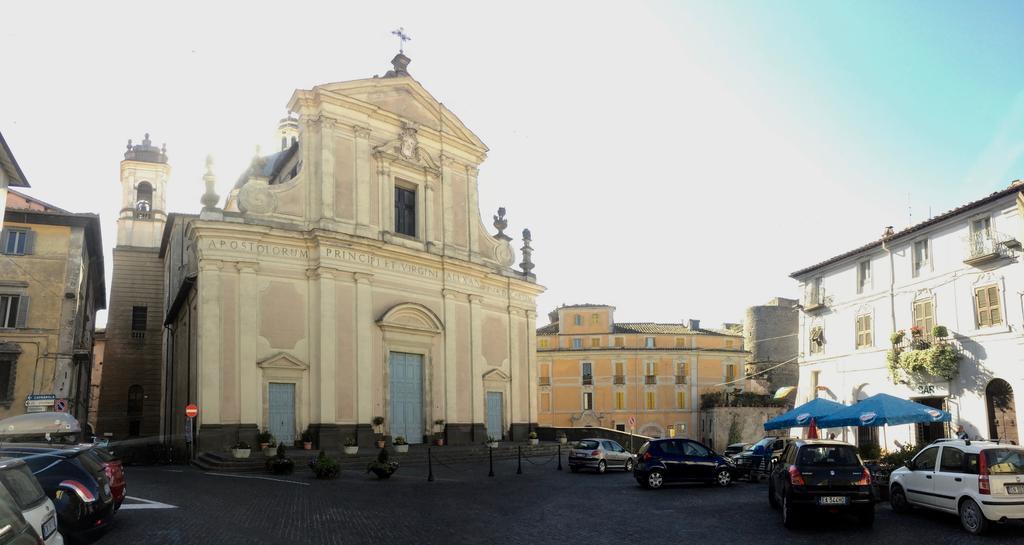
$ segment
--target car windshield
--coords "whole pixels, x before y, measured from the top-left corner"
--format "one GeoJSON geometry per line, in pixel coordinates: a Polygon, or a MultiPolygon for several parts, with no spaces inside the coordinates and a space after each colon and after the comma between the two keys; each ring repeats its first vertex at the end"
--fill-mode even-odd
{"type": "Polygon", "coordinates": [[[599,446],[597,441],[591,440],[582,440],[577,443],[577,448],[582,449],[595,449],[599,446]]]}
{"type": "Polygon", "coordinates": [[[44,492],[36,479],[31,473],[27,465],[20,465],[0,472],[0,480],[22,510],[32,507],[39,503],[45,497],[44,492]]]}
{"type": "Polygon", "coordinates": [[[753,444],[746,447],[745,451],[752,451],[756,448],[760,446],[761,447],[768,448],[775,439],[770,437],[761,440],[753,444]]]}
{"type": "Polygon", "coordinates": [[[853,447],[849,446],[829,445],[805,445],[800,452],[798,460],[798,464],[802,466],[844,466],[859,465],[859,460],[853,447]]]}
{"type": "Polygon", "coordinates": [[[989,474],[996,475],[1024,475],[1024,450],[1014,449],[1002,448],[1000,449],[988,449],[984,451],[987,461],[989,474]]]}

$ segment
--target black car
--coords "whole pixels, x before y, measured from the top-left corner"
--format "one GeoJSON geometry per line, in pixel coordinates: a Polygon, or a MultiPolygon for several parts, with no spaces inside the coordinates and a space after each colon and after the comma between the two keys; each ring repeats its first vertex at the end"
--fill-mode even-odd
{"type": "Polygon", "coordinates": [[[784,527],[793,528],[801,516],[813,512],[854,513],[864,526],[873,526],[875,513],[871,474],[861,461],[855,446],[832,440],[798,440],[787,446],[770,475],[768,497],[770,506],[781,509],[784,527]]]}
{"type": "Polygon", "coordinates": [[[786,447],[796,439],[787,437],[774,437],[770,436],[763,438],[732,458],[736,465],[735,477],[740,478],[756,479],[760,475],[767,475],[786,447]]]}
{"type": "Polygon", "coordinates": [[[699,442],[687,439],[655,439],[644,444],[638,453],[633,472],[635,478],[639,484],[646,488],[655,489],[668,482],[698,482],[715,483],[721,486],[728,486],[732,482],[734,466],[732,461],[718,454],[699,442]]]}

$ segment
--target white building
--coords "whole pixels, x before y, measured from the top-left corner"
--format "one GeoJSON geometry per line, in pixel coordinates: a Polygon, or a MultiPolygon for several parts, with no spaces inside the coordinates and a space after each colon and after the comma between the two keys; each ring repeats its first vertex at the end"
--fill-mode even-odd
{"type": "Polygon", "coordinates": [[[1013,401],[1013,390],[1024,384],[1024,267],[1021,263],[1021,243],[1024,237],[1024,185],[1018,180],[1005,189],[898,232],[888,229],[881,239],[790,274],[804,289],[799,328],[800,339],[798,404],[820,396],[848,404],[883,392],[948,410],[954,418],[949,425],[938,424],[834,430],[854,443],[877,442],[891,448],[900,444],[921,444],[952,433],[962,424],[971,437],[1003,438],[1019,442],[1017,419],[1020,414],[1013,401]],[[949,380],[924,372],[901,374],[899,379],[891,379],[887,355],[893,349],[892,334],[902,330],[906,336],[896,344],[904,360],[916,348],[949,344],[961,355],[956,373],[949,380]],[[933,327],[944,326],[949,330],[947,340],[933,338],[933,327]],[[914,339],[910,329],[918,326],[923,335],[914,339]]]}

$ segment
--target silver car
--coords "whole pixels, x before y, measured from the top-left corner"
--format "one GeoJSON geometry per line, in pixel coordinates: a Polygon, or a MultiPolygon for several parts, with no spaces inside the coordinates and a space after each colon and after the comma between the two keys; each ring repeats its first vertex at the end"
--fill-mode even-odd
{"type": "Polygon", "coordinates": [[[578,441],[569,452],[568,460],[570,471],[575,472],[584,467],[595,469],[599,473],[603,473],[612,468],[620,468],[628,472],[632,472],[634,464],[634,456],[614,440],[595,438],[588,438],[578,441]]]}

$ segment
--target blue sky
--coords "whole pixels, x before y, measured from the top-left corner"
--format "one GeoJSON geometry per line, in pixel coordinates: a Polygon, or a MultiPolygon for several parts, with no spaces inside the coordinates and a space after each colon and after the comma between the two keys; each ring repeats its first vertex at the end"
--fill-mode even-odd
{"type": "Polygon", "coordinates": [[[294,89],[382,74],[398,47],[389,30],[403,25],[413,37],[407,48],[411,73],[491,147],[480,174],[480,197],[486,225],[497,206],[508,208],[511,233],[532,228],[538,278],[549,290],[538,302],[541,316],[560,303],[602,302],[615,305],[620,321],[740,321],[746,306],[799,293],[788,273],[876,238],[885,225],[906,226],[909,202],[915,222],[991,192],[1024,175],[1024,73],[1018,60],[1024,48],[1024,4],[1009,2],[521,2],[511,3],[437,2],[341,3],[298,0],[291,2],[21,3],[5,7],[4,44],[6,85],[0,86],[0,127],[33,185],[32,194],[72,210],[100,212],[108,249],[115,239],[114,220],[119,207],[118,166],[125,142],[149,130],[158,144],[166,141],[174,170],[168,198],[172,211],[197,212],[205,155],[215,155],[219,192],[224,196],[259,144],[271,150],[273,129],[294,89]]]}

